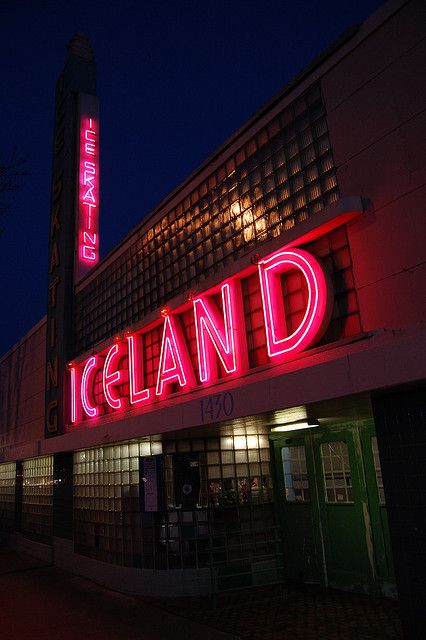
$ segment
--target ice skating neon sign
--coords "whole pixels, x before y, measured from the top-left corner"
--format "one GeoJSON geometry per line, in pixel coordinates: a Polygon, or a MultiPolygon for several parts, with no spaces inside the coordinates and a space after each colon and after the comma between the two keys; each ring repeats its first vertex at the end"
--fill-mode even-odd
{"type": "MultiPolygon", "coordinates": [[[[68,367],[70,382],[70,425],[99,417],[103,405],[95,402],[94,385],[96,376],[102,380],[103,400],[114,411],[146,406],[159,401],[179,391],[183,392],[211,385],[219,379],[219,366],[223,372],[222,379],[239,377],[249,370],[241,280],[255,270],[255,265],[214,288],[192,298],[190,302],[195,326],[198,371],[196,376],[182,328],[180,316],[187,306],[177,309],[171,314],[164,310],[161,331],[162,339],[156,374],[156,384],[150,388],[145,385],[145,364],[144,335],[154,328],[152,324],[134,333],[128,332],[125,339],[119,338],[103,352],[92,356],[78,365],[71,363],[68,367]],[[221,301],[221,312],[216,304],[214,296],[221,301]],[[122,391],[126,382],[127,394],[122,391]]],[[[259,279],[268,354],[270,363],[283,363],[314,344],[323,334],[330,320],[333,301],[332,288],[320,262],[311,254],[301,249],[285,247],[257,263],[257,270],[259,279]],[[289,334],[287,327],[282,281],[282,275],[291,270],[299,271],[306,283],[307,302],[303,317],[296,328],[289,334]]]]}
{"type": "Polygon", "coordinates": [[[79,259],[85,266],[93,267],[99,260],[98,210],[99,204],[99,154],[98,150],[99,144],[97,119],[85,116],[81,118],[80,139],[79,189],[79,228],[78,249],[79,259]]]}

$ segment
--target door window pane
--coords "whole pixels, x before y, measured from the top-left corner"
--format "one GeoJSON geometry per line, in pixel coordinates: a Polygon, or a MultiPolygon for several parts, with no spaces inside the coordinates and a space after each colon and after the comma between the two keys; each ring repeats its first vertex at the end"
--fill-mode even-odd
{"type": "Polygon", "coordinates": [[[306,463],[305,446],[291,446],[282,448],[282,457],[286,502],[292,502],[305,503],[310,501],[310,494],[306,463]]]}
{"type": "Polygon", "coordinates": [[[348,448],[346,442],[328,442],[321,444],[321,453],[323,472],[326,502],[331,503],[348,503],[353,502],[352,479],[349,461],[348,448]]]}
{"type": "Polygon", "coordinates": [[[385,504],[385,498],[381,467],[381,465],[378,448],[377,441],[377,437],[373,435],[372,440],[372,448],[374,463],[377,487],[379,500],[380,503],[385,504]]]}

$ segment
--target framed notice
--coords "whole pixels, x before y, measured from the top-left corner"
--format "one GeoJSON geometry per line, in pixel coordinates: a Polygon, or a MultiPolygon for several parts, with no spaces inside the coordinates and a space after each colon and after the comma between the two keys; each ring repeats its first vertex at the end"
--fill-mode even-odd
{"type": "Polygon", "coordinates": [[[164,502],[163,495],[163,458],[160,454],[156,456],[143,456],[139,457],[139,490],[140,510],[143,512],[155,512],[162,511],[164,502]]]}

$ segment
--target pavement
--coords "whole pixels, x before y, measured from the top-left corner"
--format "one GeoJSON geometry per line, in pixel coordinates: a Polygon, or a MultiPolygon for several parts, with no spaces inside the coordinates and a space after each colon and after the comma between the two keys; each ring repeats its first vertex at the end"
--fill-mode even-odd
{"type": "Polygon", "coordinates": [[[316,586],[300,585],[271,586],[218,595],[216,602],[210,598],[151,599],[120,594],[6,547],[0,547],[0,640],[74,640],[77,636],[89,640],[221,640],[308,640],[313,639],[336,640],[402,640],[397,602],[387,599],[322,589],[316,586]]]}

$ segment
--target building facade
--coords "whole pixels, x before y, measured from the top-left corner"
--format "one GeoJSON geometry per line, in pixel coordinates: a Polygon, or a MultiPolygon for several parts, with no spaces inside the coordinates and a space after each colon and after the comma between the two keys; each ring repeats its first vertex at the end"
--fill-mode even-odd
{"type": "Polygon", "coordinates": [[[77,35],[70,44],[66,64],[57,84],[47,316],[1,360],[0,497],[1,528],[21,544],[63,566],[125,591],[165,595],[186,595],[293,579],[372,594],[399,595],[407,637],[415,637],[425,616],[423,573],[426,537],[425,480],[425,231],[425,23],[421,1],[389,2],[312,64],[228,140],[105,258],[99,262],[98,197],[99,123],[93,57],[86,38],[77,35]]]}

